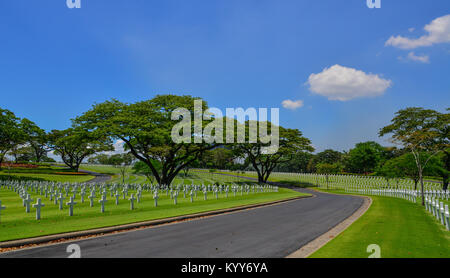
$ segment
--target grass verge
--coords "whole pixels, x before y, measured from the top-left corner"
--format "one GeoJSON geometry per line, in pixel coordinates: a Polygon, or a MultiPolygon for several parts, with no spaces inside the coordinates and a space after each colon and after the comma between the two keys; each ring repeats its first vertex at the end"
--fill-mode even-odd
{"type": "MultiPolygon", "coordinates": [[[[310,258],[366,258],[370,255],[366,250],[368,245],[375,244],[380,245],[382,258],[446,258],[450,257],[450,232],[446,231],[444,227],[420,205],[401,199],[389,197],[374,196],[370,196],[373,201],[372,205],[367,212],[356,221],[347,229],[323,247],[311,255],[310,258]]],[[[336,193],[345,193],[338,191],[328,191],[322,190],[325,192],[336,193]]]]}

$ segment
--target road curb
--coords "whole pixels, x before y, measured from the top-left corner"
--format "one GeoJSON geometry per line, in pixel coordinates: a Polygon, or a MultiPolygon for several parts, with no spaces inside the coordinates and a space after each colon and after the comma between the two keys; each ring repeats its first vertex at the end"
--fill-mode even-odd
{"type": "Polygon", "coordinates": [[[10,248],[17,249],[22,249],[28,247],[45,244],[58,243],[61,241],[70,241],[87,237],[100,236],[137,229],[150,227],[198,219],[200,218],[219,215],[251,209],[279,204],[311,197],[314,196],[299,196],[296,197],[264,203],[241,206],[230,208],[193,214],[173,217],[169,218],[154,220],[133,223],[116,226],[73,232],[57,234],[39,237],[8,241],[4,242],[0,242],[0,253],[8,252],[10,248]]]}
{"type": "MultiPolygon", "coordinates": [[[[362,216],[365,214],[372,204],[372,200],[369,196],[354,195],[346,194],[349,196],[353,196],[362,198],[364,200],[362,205],[351,215],[343,221],[338,224],[331,229],[327,232],[321,235],[315,239],[306,244],[296,251],[287,256],[286,258],[306,258],[308,257],[321,248],[337,236],[343,232],[362,216]]],[[[320,192],[322,193],[334,195],[339,195],[335,194],[326,192],[320,192]]]]}

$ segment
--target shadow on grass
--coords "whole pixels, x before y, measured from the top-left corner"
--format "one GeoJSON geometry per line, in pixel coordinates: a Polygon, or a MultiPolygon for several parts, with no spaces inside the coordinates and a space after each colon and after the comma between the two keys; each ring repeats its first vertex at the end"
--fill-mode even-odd
{"type": "Polygon", "coordinates": [[[46,181],[46,180],[42,178],[32,177],[18,176],[0,175],[0,181],[46,181]]]}
{"type": "Polygon", "coordinates": [[[277,179],[275,180],[269,180],[269,182],[274,183],[278,183],[283,184],[289,186],[302,188],[306,188],[317,187],[317,185],[310,183],[302,182],[298,181],[288,180],[277,179]]]}

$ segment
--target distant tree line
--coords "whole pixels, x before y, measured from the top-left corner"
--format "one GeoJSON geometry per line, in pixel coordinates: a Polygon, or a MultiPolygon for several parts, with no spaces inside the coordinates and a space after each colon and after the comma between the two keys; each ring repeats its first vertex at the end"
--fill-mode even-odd
{"type": "MultiPolygon", "coordinates": [[[[390,125],[383,128],[379,131],[380,137],[391,134],[390,142],[397,146],[383,146],[373,141],[357,143],[350,151],[338,151],[330,149],[314,154],[309,151],[302,150],[291,154],[290,159],[277,163],[273,170],[279,172],[333,174],[345,174],[376,175],[395,180],[402,178],[409,178],[413,180],[417,188],[419,184],[423,187],[424,177],[441,177],[444,191],[448,189],[450,169],[449,124],[450,124],[449,113],[442,113],[432,110],[421,108],[407,108],[397,112],[390,125]]],[[[197,163],[198,167],[234,170],[254,170],[253,165],[245,158],[237,159],[231,148],[224,147],[211,150],[197,163]]]]}

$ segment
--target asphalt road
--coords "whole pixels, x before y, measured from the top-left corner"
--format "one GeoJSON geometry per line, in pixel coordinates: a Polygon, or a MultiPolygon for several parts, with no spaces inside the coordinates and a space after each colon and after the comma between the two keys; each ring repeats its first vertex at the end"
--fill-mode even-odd
{"type": "MultiPolygon", "coordinates": [[[[62,258],[70,256],[66,251],[68,244],[77,243],[81,249],[81,257],[120,258],[133,257],[156,258],[203,258],[207,257],[244,258],[285,257],[332,228],[354,213],[363,203],[363,199],[358,197],[333,195],[314,192],[316,197],[303,199],[271,206],[222,215],[144,229],[67,243],[22,250],[0,254],[0,258],[47,258],[51,257],[62,258]]],[[[313,192],[307,189],[295,189],[302,192],[313,192]]]]}
{"type": "Polygon", "coordinates": [[[95,178],[88,181],[87,183],[104,183],[112,179],[110,175],[98,173],[90,171],[85,170],[81,170],[80,172],[84,172],[89,174],[90,175],[94,176],[95,178]]]}

